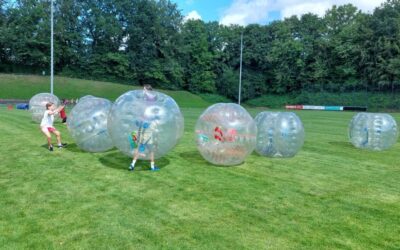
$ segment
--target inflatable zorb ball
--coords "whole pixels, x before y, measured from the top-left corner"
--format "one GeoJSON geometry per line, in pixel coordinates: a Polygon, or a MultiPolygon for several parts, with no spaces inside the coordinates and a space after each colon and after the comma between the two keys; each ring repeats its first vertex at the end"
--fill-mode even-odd
{"type": "Polygon", "coordinates": [[[256,143],[256,137],[257,129],[254,120],[246,110],[239,105],[231,103],[219,103],[211,106],[203,112],[196,123],[195,130],[198,150],[205,160],[213,164],[228,166],[241,164],[249,154],[251,154],[255,147],[256,143]]]}
{"type": "Polygon", "coordinates": [[[54,95],[49,93],[41,93],[32,97],[29,102],[29,109],[32,115],[32,120],[38,123],[40,123],[46,110],[46,104],[50,102],[54,103],[56,107],[60,105],[60,101],[57,96],[54,95]]]}
{"type": "Polygon", "coordinates": [[[80,103],[78,102],[83,101],[87,99],[93,98],[95,97],[91,95],[88,95],[81,97],[77,103],[80,103]]]}
{"type": "Polygon", "coordinates": [[[396,143],[398,136],[398,129],[397,124],[393,117],[389,114],[377,113],[357,113],[353,118],[350,123],[349,128],[349,137],[351,142],[355,147],[359,148],[372,150],[377,151],[388,149],[396,143]]]}
{"type": "Polygon", "coordinates": [[[127,155],[132,157],[134,152],[139,153],[139,159],[150,160],[152,153],[156,159],[161,157],[168,153],[176,145],[183,134],[184,128],[184,119],[179,107],[173,98],[165,94],[154,91],[146,92],[142,90],[135,90],[127,92],[119,97],[113,105],[108,118],[108,130],[115,146],[122,152],[127,155]]]}
{"type": "Polygon", "coordinates": [[[295,113],[289,112],[261,112],[256,116],[255,121],[257,125],[257,139],[256,152],[261,155],[271,157],[284,157],[286,158],[295,156],[298,151],[300,150],[304,143],[305,134],[303,125],[299,117],[295,113]]]}
{"type": "Polygon", "coordinates": [[[69,132],[79,148],[85,151],[92,152],[103,152],[113,148],[113,143],[107,129],[107,121],[108,115],[113,103],[106,99],[90,96],[86,96],[77,104],[76,104],[69,114],[67,122],[69,132]]]}

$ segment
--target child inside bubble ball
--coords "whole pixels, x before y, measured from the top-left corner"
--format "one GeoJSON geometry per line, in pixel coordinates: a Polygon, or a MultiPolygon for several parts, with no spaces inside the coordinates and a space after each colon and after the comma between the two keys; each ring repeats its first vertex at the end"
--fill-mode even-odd
{"type": "MultiPolygon", "coordinates": [[[[141,121],[136,121],[136,126],[139,128],[137,132],[133,132],[131,140],[132,143],[135,148],[134,150],[132,162],[129,167],[130,172],[134,170],[137,159],[141,156],[146,156],[143,154],[147,151],[150,154],[151,170],[156,171],[160,169],[155,166],[154,153],[156,145],[154,136],[154,133],[157,129],[157,120],[147,121],[149,120],[143,120],[141,121]]],[[[150,105],[157,100],[157,96],[154,92],[153,94],[151,85],[145,84],[143,91],[143,97],[150,105]]]]}

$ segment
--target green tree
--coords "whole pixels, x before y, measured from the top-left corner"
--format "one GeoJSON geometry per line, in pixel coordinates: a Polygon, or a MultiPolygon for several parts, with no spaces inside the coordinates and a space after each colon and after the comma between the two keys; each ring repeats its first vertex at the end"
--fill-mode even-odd
{"type": "Polygon", "coordinates": [[[4,0],[0,0],[0,65],[6,61],[5,44],[5,39],[4,41],[5,35],[5,28],[7,19],[6,16],[4,8],[4,0]]]}
{"type": "MultiPolygon", "coordinates": [[[[388,0],[372,13],[361,13],[354,5],[333,6],[322,18],[312,14],[291,17],[265,25],[250,24],[245,27],[235,25],[225,26],[215,22],[206,23],[192,20],[183,23],[182,16],[176,5],[169,0],[63,0],[55,2],[55,72],[73,76],[121,81],[137,84],[149,83],[162,88],[185,89],[194,92],[216,92],[232,99],[237,98],[240,59],[240,35],[244,36],[242,100],[250,99],[266,93],[284,94],[302,91],[347,91],[367,88],[394,92],[400,84],[400,0],[388,0]]],[[[50,56],[50,0],[0,0],[0,70],[29,72],[47,70],[49,66],[50,56]]]]}
{"type": "Polygon", "coordinates": [[[130,64],[130,68],[136,73],[138,84],[150,83],[159,86],[170,88],[176,88],[182,85],[183,70],[178,61],[180,41],[179,33],[182,17],[176,6],[169,1],[165,0],[156,1],[152,0],[138,0],[127,3],[124,9],[123,15],[126,20],[126,29],[127,33],[126,50],[130,64]]]}
{"type": "Polygon", "coordinates": [[[80,1],[76,0],[65,0],[61,1],[55,1],[54,9],[55,9],[54,19],[55,23],[54,31],[55,51],[55,69],[59,72],[70,70],[82,71],[81,66],[84,61],[85,52],[84,27],[81,22],[82,12],[80,1]]]}
{"type": "Polygon", "coordinates": [[[354,32],[353,36],[353,40],[355,44],[359,49],[359,54],[357,60],[355,60],[355,64],[357,69],[357,76],[358,82],[353,85],[354,89],[365,89],[376,84],[376,75],[375,70],[377,63],[377,45],[374,39],[374,32],[371,24],[372,20],[372,16],[368,14],[358,14],[358,25],[354,32]]]}
{"type": "Polygon", "coordinates": [[[330,90],[336,91],[345,89],[349,86],[353,86],[358,82],[357,67],[357,63],[360,59],[361,54],[356,42],[356,35],[360,24],[359,22],[361,13],[354,5],[349,4],[338,7],[334,5],[332,9],[328,10],[324,18],[327,26],[327,38],[329,41],[328,48],[328,58],[325,59],[328,63],[329,73],[329,81],[331,84],[330,90]]]}
{"type": "Polygon", "coordinates": [[[304,14],[297,23],[296,29],[298,34],[297,40],[302,44],[302,51],[300,56],[303,66],[302,66],[297,80],[301,85],[301,89],[306,89],[315,90],[322,87],[326,83],[329,69],[326,60],[327,60],[326,49],[328,43],[324,36],[327,32],[325,20],[313,14],[304,14]]]}
{"type": "Polygon", "coordinates": [[[199,20],[189,20],[183,25],[182,32],[183,48],[184,55],[183,62],[185,66],[185,88],[193,92],[211,92],[215,91],[215,75],[212,69],[213,54],[209,50],[209,44],[207,38],[207,34],[205,26],[203,22],[199,20]]]}
{"type": "MultiPolygon", "coordinates": [[[[117,5],[112,0],[88,0],[81,3],[76,11],[80,11],[81,15],[80,21],[82,26],[86,28],[82,30],[84,50],[81,56],[84,62],[83,67],[84,71],[97,78],[106,78],[113,79],[117,78],[124,79],[128,76],[120,73],[128,72],[128,68],[122,70],[121,67],[127,67],[125,60],[123,56],[117,56],[125,34],[121,20],[119,18],[119,10],[117,5]],[[106,63],[109,63],[111,69],[114,68],[121,68],[117,71],[107,70],[106,63]]],[[[71,29],[75,29],[75,25],[73,24],[71,29]]],[[[79,48],[79,44],[77,44],[77,48],[79,48]]]]}
{"type": "Polygon", "coordinates": [[[271,69],[271,65],[268,62],[267,57],[269,48],[271,44],[268,38],[266,26],[254,24],[246,27],[243,32],[243,44],[244,48],[243,53],[243,72],[242,83],[243,87],[242,92],[242,96],[243,100],[254,98],[266,93],[268,89],[266,73],[271,69]]]}
{"type": "Polygon", "coordinates": [[[282,22],[276,22],[272,24],[272,34],[274,37],[268,57],[268,61],[272,66],[271,70],[273,75],[272,83],[270,87],[271,91],[275,93],[281,94],[289,92],[296,91],[301,89],[301,83],[297,80],[304,66],[303,53],[304,49],[300,37],[298,27],[299,20],[295,15],[293,17],[286,19],[282,22]]]}
{"type": "Polygon", "coordinates": [[[28,66],[45,69],[48,65],[50,52],[49,47],[50,40],[48,35],[50,31],[49,22],[49,3],[44,1],[26,0],[15,1],[16,8],[8,9],[8,19],[5,26],[3,24],[3,39],[8,42],[6,49],[9,55],[8,61],[15,65],[28,66]]]}
{"type": "Polygon", "coordinates": [[[374,51],[375,57],[374,72],[377,77],[375,80],[379,83],[378,88],[389,88],[394,93],[395,86],[399,84],[400,76],[397,69],[400,52],[400,0],[389,0],[374,11],[371,22],[371,27],[374,32],[373,40],[376,46],[374,51]]]}

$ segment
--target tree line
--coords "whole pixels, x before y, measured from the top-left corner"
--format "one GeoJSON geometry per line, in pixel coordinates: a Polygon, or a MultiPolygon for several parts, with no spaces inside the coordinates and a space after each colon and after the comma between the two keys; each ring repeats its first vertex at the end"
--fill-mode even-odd
{"type": "MultiPolygon", "coordinates": [[[[148,83],[160,88],[182,89],[197,93],[217,93],[236,100],[239,75],[240,53],[240,35],[244,36],[243,71],[243,100],[250,99],[265,94],[282,94],[309,91],[349,92],[370,89],[392,92],[400,86],[400,0],[388,0],[370,13],[364,13],[352,5],[332,6],[323,17],[312,14],[291,17],[264,25],[254,24],[244,27],[235,25],[225,26],[218,23],[193,20],[184,21],[183,16],[177,5],[168,0],[57,0],[54,5],[55,35],[55,69],[57,74],[75,77],[115,81],[138,85],[148,83]]],[[[50,0],[0,0],[0,72],[37,72],[48,71],[50,59],[50,0]]]]}

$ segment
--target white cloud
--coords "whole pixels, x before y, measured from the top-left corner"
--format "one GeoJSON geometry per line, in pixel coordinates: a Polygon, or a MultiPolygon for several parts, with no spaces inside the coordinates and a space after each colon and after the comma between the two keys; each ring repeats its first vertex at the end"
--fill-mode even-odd
{"type": "Polygon", "coordinates": [[[334,5],[340,6],[346,4],[352,4],[357,7],[364,12],[370,12],[386,0],[327,0],[323,1],[319,0],[308,0],[304,1],[294,0],[285,0],[280,2],[274,7],[281,10],[282,17],[288,17],[293,15],[297,15],[299,16],[306,13],[313,13],[318,15],[323,16],[327,10],[331,8],[334,5]],[[287,4],[288,1],[291,4],[287,4]]]}
{"type": "Polygon", "coordinates": [[[325,13],[327,9],[328,9],[333,5],[331,5],[327,2],[322,2],[316,3],[307,2],[303,3],[300,3],[296,5],[292,5],[281,9],[281,16],[284,17],[289,17],[295,15],[299,16],[303,14],[305,14],[311,12],[318,15],[319,16],[323,16],[325,13]]]}
{"type": "Polygon", "coordinates": [[[189,20],[202,20],[202,18],[200,14],[195,10],[194,10],[190,12],[184,17],[184,22],[188,21],[189,20]]]}
{"type": "Polygon", "coordinates": [[[220,19],[220,23],[226,25],[233,24],[246,25],[252,23],[263,23],[267,20],[269,12],[280,12],[282,18],[288,17],[294,15],[300,15],[308,13],[312,13],[323,16],[327,10],[331,8],[334,5],[342,5],[350,3],[365,12],[370,12],[384,2],[386,0],[233,0],[232,4],[224,11],[220,19]]]}
{"type": "Polygon", "coordinates": [[[223,15],[220,20],[220,23],[226,25],[234,24],[245,25],[251,23],[258,23],[266,20],[269,6],[270,5],[268,0],[234,0],[230,7],[224,11],[223,15]]]}

